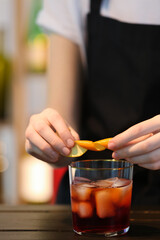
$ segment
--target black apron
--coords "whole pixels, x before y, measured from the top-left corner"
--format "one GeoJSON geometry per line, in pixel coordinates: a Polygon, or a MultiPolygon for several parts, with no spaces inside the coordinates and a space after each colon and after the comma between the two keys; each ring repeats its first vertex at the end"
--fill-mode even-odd
{"type": "MultiPolygon", "coordinates": [[[[88,33],[87,46],[88,76],[84,84],[84,91],[83,98],[84,102],[82,110],[81,129],[81,139],[96,140],[108,137],[112,137],[125,130],[129,127],[137,123],[152,117],[160,113],[159,109],[160,97],[160,26],[155,25],[133,24],[126,23],[111,19],[100,15],[100,10],[101,0],[91,0],[91,10],[87,18],[87,29],[88,33]]],[[[159,171],[152,171],[136,166],[135,165],[134,171],[133,204],[160,204],[160,176],[159,171]]],[[[106,150],[107,151],[97,152],[88,151],[81,159],[110,158],[112,151],[106,150]]]]}

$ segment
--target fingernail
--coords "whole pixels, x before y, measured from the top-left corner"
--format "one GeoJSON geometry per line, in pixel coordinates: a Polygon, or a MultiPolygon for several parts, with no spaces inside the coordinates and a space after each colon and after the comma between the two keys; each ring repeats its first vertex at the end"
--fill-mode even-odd
{"type": "Polygon", "coordinates": [[[67,147],[63,147],[62,151],[64,155],[69,155],[70,151],[67,147]]]}
{"type": "Polygon", "coordinates": [[[108,149],[113,150],[114,150],[115,146],[115,143],[113,142],[109,142],[108,145],[108,149]]]}
{"type": "Polygon", "coordinates": [[[119,156],[117,152],[113,152],[112,157],[115,159],[119,159],[119,156]]]}
{"type": "Polygon", "coordinates": [[[74,141],[72,139],[68,139],[67,141],[67,145],[69,148],[74,146],[74,141]]]}

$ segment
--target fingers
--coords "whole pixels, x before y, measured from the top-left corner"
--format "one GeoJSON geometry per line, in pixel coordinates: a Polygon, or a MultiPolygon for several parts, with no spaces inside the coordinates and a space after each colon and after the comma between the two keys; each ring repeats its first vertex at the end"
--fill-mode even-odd
{"type": "Polygon", "coordinates": [[[36,132],[41,138],[41,143],[42,141],[42,137],[45,141],[45,142],[49,144],[50,146],[50,150],[52,149],[56,151],[62,155],[68,155],[70,153],[70,149],[68,149],[60,137],[58,137],[56,133],[50,128],[43,119],[41,119],[37,122],[33,122],[32,125],[32,136],[30,136],[30,141],[37,146],[39,146],[40,139],[38,139],[38,135],[37,137],[36,132]]]}
{"type": "Polygon", "coordinates": [[[58,112],[52,109],[47,109],[42,112],[42,113],[34,115],[31,117],[30,122],[26,130],[26,151],[30,154],[34,156],[47,162],[53,162],[58,161],[60,155],[66,156],[70,154],[71,149],[74,145],[74,141],[79,139],[79,136],[74,129],[71,128],[65,121],[58,112]]]}
{"type": "Polygon", "coordinates": [[[74,142],[76,140],[80,140],[79,134],[70,126],[69,125],[69,129],[71,133],[74,138],[74,142]]]}
{"type": "Polygon", "coordinates": [[[127,158],[126,160],[132,163],[137,164],[140,166],[153,170],[157,170],[160,169],[160,149],[157,149],[153,151],[148,153],[149,154],[140,155],[135,157],[127,158]]]}
{"type": "Polygon", "coordinates": [[[152,163],[144,164],[140,164],[138,165],[142,167],[145,168],[152,170],[159,170],[160,168],[160,161],[155,162],[157,163],[152,164],[152,163]]]}
{"type": "Polygon", "coordinates": [[[138,165],[152,170],[156,170],[160,169],[160,133],[158,133],[148,138],[143,141],[137,143],[118,150],[112,154],[112,157],[116,159],[125,159],[130,162],[134,164],[138,164],[138,165]]]}
{"type": "Polygon", "coordinates": [[[47,109],[41,114],[32,116],[30,125],[32,125],[35,131],[52,146],[52,148],[61,154],[65,155],[69,155],[70,150],[74,145],[74,137],[73,137],[68,125],[60,115],[58,112],[52,109],[47,109]]]}
{"type": "Polygon", "coordinates": [[[57,162],[58,160],[58,155],[56,152],[54,157],[50,156],[47,155],[49,154],[46,154],[33,144],[27,140],[26,139],[25,146],[26,152],[27,152],[34,157],[44,161],[48,163],[52,163],[50,164],[57,162]]]}
{"type": "Polygon", "coordinates": [[[127,130],[111,139],[108,145],[109,149],[114,151],[112,155],[113,158],[118,159],[125,159],[133,163],[146,168],[155,170],[160,169],[160,115],[158,115],[150,119],[137,124],[128,129],[127,130]]]}
{"type": "Polygon", "coordinates": [[[132,163],[140,165],[148,165],[152,166],[156,168],[160,162],[160,149],[157,149],[147,154],[141,155],[135,157],[127,158],[126,160],[132,163]]]}
{"type": "Polygon", "coordinates": [[[127,143],[126,146],[132,145],[145,140],[146,139],[154,135],[152,134],[154,133],[150,133],[150,134],[145,135],[141,137],[135,139],[127,143]]]}
{"type": "MultiPolygon", "coordinates": [[[[48,160],[53,162],[53,161],[57,160],[58,156],[58,153],[53,150],[50,144],[49,144],[36,132],[32,126],[29,126],[26,132],[26,151],[30,154],[36,157],[41,155],[44,161],[44,157],[46,161],[47,158],[48,160]]],[[[39,158],[41,157],[37,157],[39,158]]]]}
{"type": "Polygon", "coordinates": [[[118,150],[113,153],[113,157],[117,159],[124,158],[129,158],[135,156],[142,155],[151,152],[156,149],[160,148],[160,133],[158,133],[156,134],[151,136],[144,140],[131,145],[129,145],[126,147],[122,148],[118,150]]]}
{"type": "Polygon", "coordinates": [[[123,147],[129,142],[136,139],[137,138],[141,137],[148,134],[153,133],[160,129],[160,115],[158,115],[150,119],[137,124],[131,127],[122,133],[118,135],[113,138],[112,139],[109,143],[108,148],[111,150],[116,150],[123,147]]]}
{"type": "Polygon", "coordinates": [[[47,119],[52,126],[54,126],[55,129],[57,133],[60,138],[61,139],[62,139],[65,145],[70,148],[74,146],[74,138],[71,133],[68,126],[64,120],[57,111],[53,110],[52,111],[48,111],[47,117],[49,118],[47,119]]]}
{"type": "Polygon", "coordinates": [[[146,154],[141,155],[132,157],[124,158],[128,161],[134,164],[136,164],[142,167],[152,170],[159,170],[160,168],[160,149],[157,149],[153,151],[146,154]]]}

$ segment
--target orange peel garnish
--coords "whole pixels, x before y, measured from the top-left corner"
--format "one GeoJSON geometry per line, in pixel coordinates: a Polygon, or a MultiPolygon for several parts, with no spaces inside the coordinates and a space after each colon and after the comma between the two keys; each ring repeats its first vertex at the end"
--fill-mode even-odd
{"type": "Polygon", "coordinates": [[[75,141],[78,145],[82,147],[88,149],[86,150],[97,151],[101,151],[105,150],[105,147],[102,145],[98,143],[92,142],[94,141],[82,140],[78,140],[76,141],[75,141]]]}
{"type": "Polygon", "coordinates": [[[107,138],[105,139],[100,140],[93,142],[94,141],[84,140],[76,140],[75,143],[74,147],[71,149],[71,153],[67,156],[70,157],[78,157],[83,155],[87,150],[96,151],[102,151],[108,148],[108,146],[109,140],[112,138],[107,138]]]}
{"type": "Polygon", "coordinates": [[[108,145],[109,141],[113,138],[104,138],[106,139],[99,140],[94,143],[97,143],[105,147],[106,148],[108,148],[108,145]]]}

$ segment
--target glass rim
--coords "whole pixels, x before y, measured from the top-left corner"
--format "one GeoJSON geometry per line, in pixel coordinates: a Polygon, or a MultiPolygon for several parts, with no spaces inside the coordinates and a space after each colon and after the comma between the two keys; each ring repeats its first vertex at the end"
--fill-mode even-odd
{"type": "Polygon", "coordinates": [[[133,166],[133,164],[123,159],[122,160],[110,159],[87,159],[89,160],[84,160],[72,161],[69,165],[69,167],[76,169],[91,171],[100,170],[121,170],[129,168],[132,168],[133,166]],[[97,161],[106,162],[122,162],[120,163],[125,162],[123,163],[127,162],[129,165],[130,166],[118,167],[103,167],[99,168],[95,167],[83,167],[75,166],[73,165],[79,162],[90,162],[92,161],[99,162],[97,161]]]}

